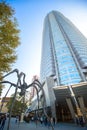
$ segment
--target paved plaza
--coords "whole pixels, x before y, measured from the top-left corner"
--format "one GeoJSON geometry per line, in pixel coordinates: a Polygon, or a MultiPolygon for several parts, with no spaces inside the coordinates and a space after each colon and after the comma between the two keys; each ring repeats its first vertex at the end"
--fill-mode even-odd
{"type": "MultiPolygon", "coordinates": [[[[39,122],[37,126],[36,125],[34,122],[29,123],[21,122],[20,124],[16,123],[15,124],[15,119],[11,119],[11,123],[10,128],[9,130],[52,130],[51,126],[49,129],[47,126],[41,125],[39,122]]],[[[54,130],[87,130],[87,127],[76,126],[75,124],[61,123],[60,123],[56,124],[56,126],[54,128],[54,130]]],[[[8,120],[7,120],[5,125],[4,130],[7,130],[7,124],[8,120]]]]}

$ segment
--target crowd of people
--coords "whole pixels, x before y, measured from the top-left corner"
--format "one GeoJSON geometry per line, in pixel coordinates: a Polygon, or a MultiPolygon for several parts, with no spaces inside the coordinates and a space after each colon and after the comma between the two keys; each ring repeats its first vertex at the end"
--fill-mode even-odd
{"type": "Polygon", "coordinates": [[[35,116],[31,118],[31,121],[35,122],[36,126],[39,122],[42,126],[43,125],[48,127],[53,126],[53,128],[56,124],[56,120],[55,117],[48,117],[48,118],[45,116],[41,116],[39,117],[35,116]]]}
{"type": "MultiPolygon", "coordinates": [[[[35,116],[31,118],[31,122],[32,121],[36,123],[36,125],[40,123],[42,123],[40,124],[48,127],[52,126],[55,127],[56,123],[56,118],[54,117],[48,117],[48,118],[45,116],[41,116],[39,117],[35,116]]],[[[83,116],[78,116],[80,117],[76,116],[75,121],[76,124],[82,127],[84,127],[86,124],[86,122],[83,116]]]]}
{"type": "Polygon", "coordinates": [[[3,130],[5,125],[6,119],[6,114],[2,114],[1,116],[0,114],[0,130],[3,130]]]}
{"type": "Polygon", "coordinates": [[[76,124],[81,126],[84,127],[86,123],[84,117],[82,116],[77,116],[76,114],[75,120],[76,124]]]}

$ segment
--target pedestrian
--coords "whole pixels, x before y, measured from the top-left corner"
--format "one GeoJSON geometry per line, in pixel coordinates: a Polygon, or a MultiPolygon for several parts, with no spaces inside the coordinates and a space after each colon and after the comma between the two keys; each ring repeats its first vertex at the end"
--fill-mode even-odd
{"type": "Polygon", "coordinates": [[[47,126],[47,117],[45,115],[44,120],[44,125],[47,126]]]}
{"type": "Polygon", "coordinates": [[[1,114],[0,117],[0,124],[1,126],[2,119],[1,114]]]}
{"type": "Polygon", "coordinates": [[[18,122],[18,116],[16,116],[15,124],[16,123],[18,122]]]}
{"type": "Polygon", "coordinates": [[[48,130],[49,129],[51,125],[51,120],[49,116],[47,119],[48,130]]]}
{"type": "Polygon", "coordinates": [[[55,126],[56,123],[55,118],[54,116],[53,118],[53,125],[55,126]]]}
{"type": "Polygon", "coordinates": [[[40,120],[41,124],[43,124],[43,117],[41,115],[40,120]]]}
{"type": "Polygon", "coordinates": [[[3,130],[5,125],[6,117],[6,115],[3,115],[3,118],[1,124],[0,130],[3,130]]]}
{"type": "Polygon", "coordinates": [[[19,114],[18,118],[19,124],[21,120],[21,116],[19,114]]]}
{"type": "Polygon", "coordinates": [[[51,116],[50,120],[52,127],[53,125],[53,118],[51,116]]]}
{"type": "Polygon", "coordinates": [[[36,125],[37,128],[38,119],[37,115],[34,116],[34,121],[36,125]]]}
{"type": "Polygon", "coordinates": [[[80,122],[80,124],[83,128],[85,124],[85,122],[84,117],[82,116],[80,116],[79,120],[80,122]]]}
{"type": "Polygon", "coordinates": [[[75,122],[78,126],[80,124],[79,119],[79,118],[76,114],[75,117],[75,122]]]}

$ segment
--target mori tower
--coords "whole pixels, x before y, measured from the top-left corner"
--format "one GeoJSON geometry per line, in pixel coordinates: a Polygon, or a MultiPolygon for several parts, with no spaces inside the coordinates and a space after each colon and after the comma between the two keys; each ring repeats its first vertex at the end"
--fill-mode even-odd
{"type": "Polygon", "coordinates": [[[71,120],[71,118],[74,120],[77,114],[78,117],[83,116],[87,121],[87,40],[84,36],[75,26],[71,21],[62,14],[56,11],[52,11],[46,15],[44,22],[43,34],[42,47],[41,68],[40,75],[40,79],[44,86],[43,87],[45,92],[47,109],[49,107],[53,117],[56,116],[57,120],[62,121],[71,120]]]}
{"type": "MultiPolygon", "coordinates": [[[[43,113],[43,102],[45,105],[46,111],[49,116],[51,117],[55,117],[58,122],[61,121],[71,121],[71,120],[75,121],[76,116],[81,117],[79,116],[83,116],[86,121],[87,119],[87,40],[81,32],[75,27],[73,23],[62,14],[60,12],[54,11],[50,11],[45,18],[43,31],[42,50],[40,77],[41,84],[43,85],[44,95],[42,91],[39,91],[40,103],[40,111],[42,108],[42,115],[43,113]]],[[[34,98],[32,106],[32,111],[36,111],[38,107],[37,104],[36,99],[34,98]],[[36,105],[35,107],[35,103],[36,101],[36,105]]]]}
{"type": "Polygon", "coordinates": [[[87,40],[80,31],[76,28],[74,24],[62,14],[61,13],[56,11],[52,11],[45,17],[43,33],[42,50],[41,65],[41,69],[40,73],[41,81],[43,82],[45,81],[47,77],[53,77],[53,78],[55,81],[56,85],[60,86],[63,85],[68,85],[77,84],[81,82],[85,82],[86,81],[87,69],[87,40]]]}

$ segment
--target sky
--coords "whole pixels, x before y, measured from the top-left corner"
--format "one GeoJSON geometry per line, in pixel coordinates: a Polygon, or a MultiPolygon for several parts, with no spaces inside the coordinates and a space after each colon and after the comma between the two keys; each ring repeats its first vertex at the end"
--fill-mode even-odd
{"type": "MultiPolygon", "coordinates": [[[[75,24],[76,26],[85,36],[87,39],[87,0],[6,0],[6,2],[10,4],[13,9],[14,7],[15,12],[15,16],[17,19],[18,23],[18,27],[20,30],[20,41],[21,45],[18,47],[16,52],[18,57],[15,63],[13,64],[12,69],[13,71],[16,67],[20,72],[24,72],[26,75],[26,81],[29,85],[32,81],[32,77],[35,75],[39,75],[37,76],[40,77],[40,68],[41,56],[42,38],[43,29],[44,19],[45,17],[50,11],[55,10],[60,12],[75,24]]],[[[10,78],[12,81],[15,80],[14,75],[11,75],[10,78]]],[[[3,93],[5,93],[8,87],[5,87],[3,93]]],[[[10,93],[11,94],[13,90],[13,87],[10,93]]]]}

